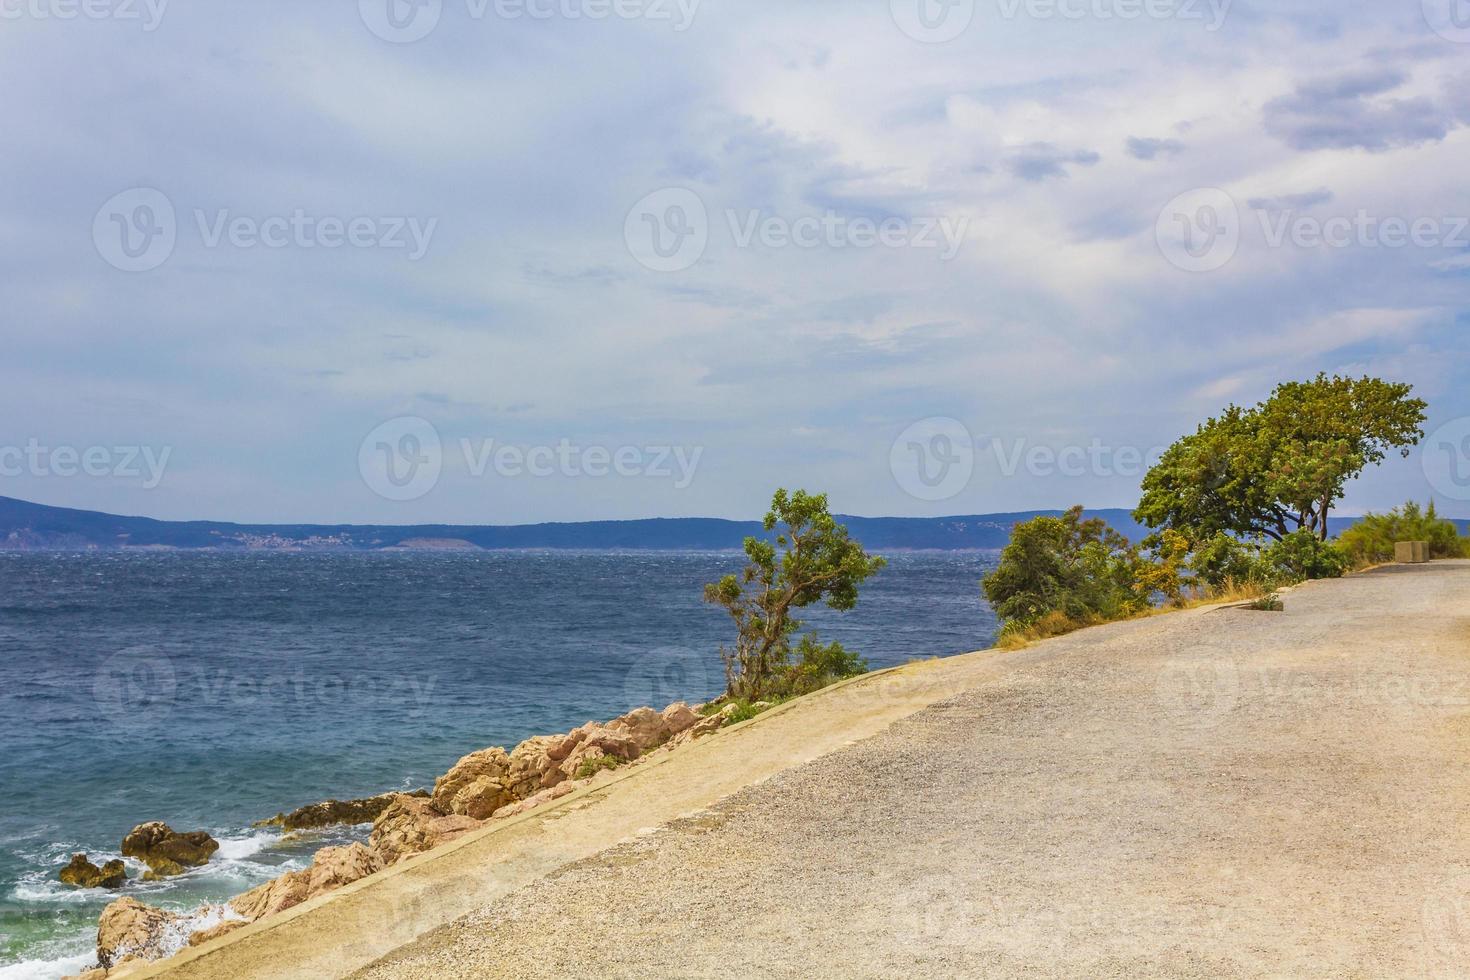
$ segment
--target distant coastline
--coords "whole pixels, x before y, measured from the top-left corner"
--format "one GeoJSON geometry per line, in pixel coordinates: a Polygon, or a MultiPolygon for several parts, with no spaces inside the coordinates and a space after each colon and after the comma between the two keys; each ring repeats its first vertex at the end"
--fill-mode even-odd
{"type": "MultiPolygon", "coordinates": [[[[259,525],[206,521],[175,522],[56,507],[0,496],[0,551],[195,550],[258,552],[349,551],[595,550],[600,551],[720,551],[740,548],[746,537],[763,534],[760,522],[706,518],[675,518],[522,525],[259,525]]],[[[838,516],[856,538],[875,551],[962,551],[1004,548],[1016,523],[1061,510],[1034,511],[928,518],[838,516]]],[[[1125,509],[1099,509],[1088,514],[1105,520],[1120,532],[1135,539],[1146,533],[1125,509]]]]}

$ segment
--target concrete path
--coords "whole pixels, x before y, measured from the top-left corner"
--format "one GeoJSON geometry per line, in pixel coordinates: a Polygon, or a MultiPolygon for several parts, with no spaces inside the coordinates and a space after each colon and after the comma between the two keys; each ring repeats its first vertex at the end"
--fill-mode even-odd
{"type": "MultiPolygon", "coordinates": [[[[869,679],[709,741],[684,756],[529,824],[528,852],[511,862],[488,840],[431,862],[457,871],[443,886],[494,899],[360,971],[360,978],[514,977],[984,977],[1463,976],[1470,967],[1470,562],[1394,568],[1290,592],[1284,614],[1209,609],[1102,627],[1010,654],[972,655],[909,673],[869,679]],[[826,751],[877,724],[887,729],[837,751],[826,751]],[[601,839],[628,834],[622,845],[579,855],[601,839]],[[754,772],[775,774],[716,802],[754,772]],[[535,865],[538,874],[506,877],[517,861],[535,865]]],[[[340,915],[312,930],[324,946],[339,945],[340,915]]],[[[415,929],[450,908],[404,908],[415,929]]],[[[374,885],[347,899],[374,900],[374,885]]]]}

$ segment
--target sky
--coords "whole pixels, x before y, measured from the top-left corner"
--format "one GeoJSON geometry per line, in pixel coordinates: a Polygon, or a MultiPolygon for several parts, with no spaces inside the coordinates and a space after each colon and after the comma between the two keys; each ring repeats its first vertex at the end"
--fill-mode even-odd
{"type": "Polygon", "coordinates": [[[1149,458],[1230,403],[1254,404],[1278,383],[1330,372],[1406,380],[1430,404],[1429,439],[1406,460],[1395,455],[1348,488],[1343,514],[1433,498],[1447,515],[1470,515],[1470,6],[1462,0],[438,0],[222,3],[191,0],[0,0],[0,337],[0,496],[162,518],[263,522],[498,523],[674,516],[758,517],[778,485],[827,492],[839,513],[924,516],[1134,503],[1149,458]]]}

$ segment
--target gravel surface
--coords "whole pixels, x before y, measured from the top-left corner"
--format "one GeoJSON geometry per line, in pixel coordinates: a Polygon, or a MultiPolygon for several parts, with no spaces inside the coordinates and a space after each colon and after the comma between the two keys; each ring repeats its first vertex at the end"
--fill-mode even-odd
{"type": "Polygon", "coordinates": [[[1459,976],[1470,965],[1470,563],[1436,563],[1311,584],[1287,594],[1284,614],[1225,609],[1118,624],[1051,641],[1011,657],[1009,669],[862,742],[756,784],[709,808],[570,866],[421,938],[356,974],[363,978],[494,977],[601,977],[1186,976],[1459,976]]]}

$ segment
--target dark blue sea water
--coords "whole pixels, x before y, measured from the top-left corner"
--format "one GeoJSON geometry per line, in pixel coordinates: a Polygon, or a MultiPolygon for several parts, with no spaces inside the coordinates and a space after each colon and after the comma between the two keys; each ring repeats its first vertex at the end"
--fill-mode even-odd
{"type": "MultiPolygon", "coordinates": [[[[701,585],[743,564],[735,553],[505,553],[249,554],[201,553],[0,554],[0,980],[57,976],[90,965],[97,912],[116,894],[71,891],[54,879],[73,851],[86,851],[97,864],[117,856],[122,836],[138,822],[161,818],[180,830],[207,829],[224,845],[209,866],[165,883],[130,882],[126,892],[151,903],[185,910],[229,897],[289,868],[304,866],[317,846],[362,833],[350,830],[286,844],[250,823],[305,803],[427,785],[465,752],[615,716],[637,705],[704,700],[723,688],[717,650],[732,628],[722,612],[701,603],[701,585]]],[[[810,624],[866,656],[873,668],[989,646],[996,625],[977,588],[994,552],[900,554],[865,588],[856,611],[811,611],[810,624]]]]}

